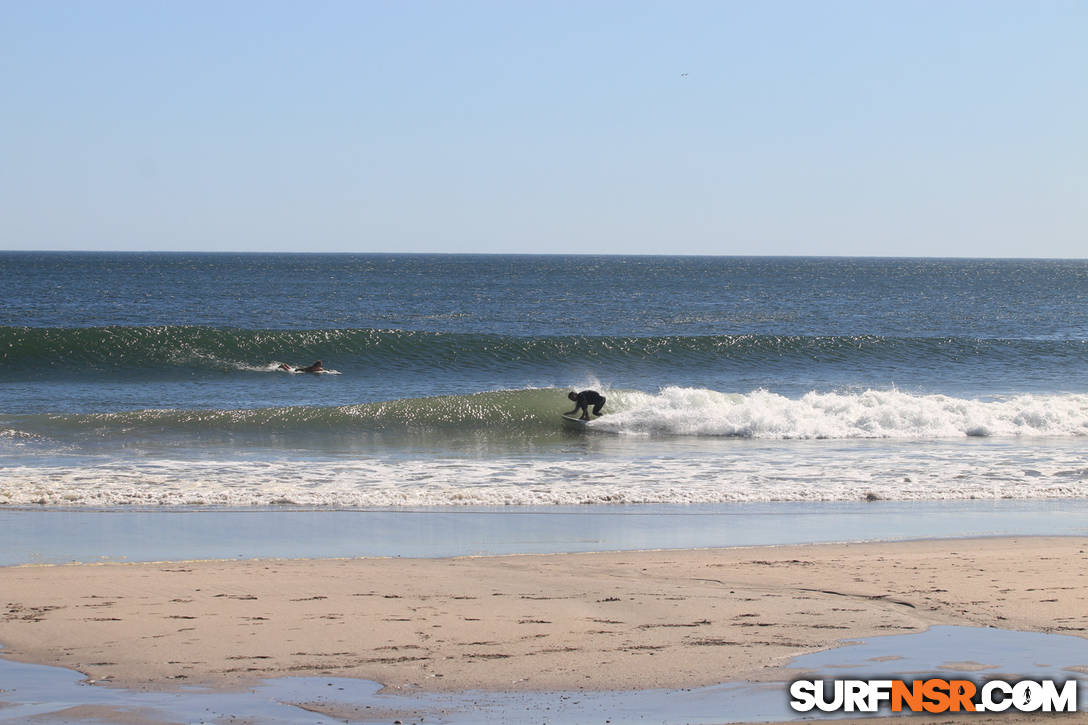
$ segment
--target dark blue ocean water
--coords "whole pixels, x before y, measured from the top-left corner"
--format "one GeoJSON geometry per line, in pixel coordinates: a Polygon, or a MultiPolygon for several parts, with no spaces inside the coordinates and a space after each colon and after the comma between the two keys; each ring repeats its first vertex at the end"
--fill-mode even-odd
{"type": "Polygon", "coordinates": [[[0,253],[0,279],[5,287],[2,324],[46,328],[109,326],[190,325],[254,330],[385,329],[508,335],[520,337],[581,335],[632,336],[750,335],[960,337],[988,339],[1084,339],[1088,334],[1088,261],[709,257],[454,255],[8,253],[0,253]]]}
{"type": "Polygon", "coordinates": [[[975,395],[1088,390],[1088,262],[762,258],[360,255],[110,254],[0,253],[0,353],[7,412],[105,411],[151,407],[193,407],[342,404],[525,387],[564,387],[591,377],[617,387],[704,386],[727,392],[747,392],[757,386],[790,395],[860,386],[975,395]],[[344,375],[313,382],[254,372],[275,360],[306,365],[318,358],[344,375]]]}
{"type": "MultiPolygon", "coordinates": [[[[958,471],[957,495],[976,495],[995,481],[1014,481],[1014,496],[1074,495],[1088,465],[1076,454],[1088,429],[1088,261],[686,257],[8,253],[0,253],[0,441],[8,463],[0,503],[28,501],[27,486],[41,480],[44,501],[95,502],[75,481],[107,480],[114,489],[99,502],[117,502],[117,486],[133,484],[146,501],[173,486],[162,501],[183,501],[199,477],[213,494],[195,502],[238,503],[224,491],[279,491],[242,502],[319,500],[335,486],[339,503],[458,503],[457,495],[510,484],[520,495],[536,486],[541,500],[742,500],[811,495],[811,482],[825,475],[810,464],[850,460],[870,474],[829,488],[831,498],[851,498],[873,480],[881,456],[904,462],[890,476],[941,478],[939,466],[920,463],[935,450],[951,471],[967,449],[981,465],[958,471]],[[603,390],[610,400],[590,439],[561,427],[567,389],[603,390]],[[588,453],[614,459],[617,491],[549,466],[588,453]],[[280,361],[302,366],[318,359],[335,374],[290,374],[277,369],[280,361]],[[746,444],[746,474],[725,466],[746,444]],[[655,465],[670,491],[650,495],[655,465]],[[285,493],[276,487],[294,471],[305,479],[285,493]],[[805,480],[804,494],[769,482],[805,480]],[[255,478],[253,461],[275,469],[255,478]],[[504,477],[523,462],[526,475],[504,477]]],[[[869,485],[890,497],[941,497],[935,480],[916,490],[889,481],[869,485]]]]}

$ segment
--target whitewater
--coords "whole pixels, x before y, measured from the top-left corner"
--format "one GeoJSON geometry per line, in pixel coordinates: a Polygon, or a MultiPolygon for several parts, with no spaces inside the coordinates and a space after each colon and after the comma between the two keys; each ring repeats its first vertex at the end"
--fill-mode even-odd
{"type": "Polygon", "coordinates": [[[736,502],[1046,498],[1083,496],[1088,469],[1082,451],[1088,431],[1088,394],[1030,395],[987,401],[871,390],[855,393],[809,393],[796,400],[763,390],[736,395],[706,389],[670,387],[656,393],[606,390],[612,411],[576,433],[559,427],[554,404],[563,399],[560,390],[503,391],[459,397],[387,402],[355,406],[201,411],[152,410],[123,413],[0,417],[0,445],[12,461],[0,483],[0,504],[80,506],[275,506],[353,508],[378,507],[610,504],[667,504],[736,502]],[[64,450],[64,463],[43,465],[35,452],[64,450]]]}

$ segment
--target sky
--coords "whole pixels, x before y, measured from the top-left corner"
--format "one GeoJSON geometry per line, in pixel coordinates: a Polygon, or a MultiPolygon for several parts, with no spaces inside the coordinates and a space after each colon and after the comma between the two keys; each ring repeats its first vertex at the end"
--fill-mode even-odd
{"type": "Polygon", "coordinates": [[[0,249],[108,250],[833,255],[1085,258],[1088,243],[1088,2],[1042,0],[758,1],[614,2],[607,0],[397,1],[0,0],[0,249]]]}

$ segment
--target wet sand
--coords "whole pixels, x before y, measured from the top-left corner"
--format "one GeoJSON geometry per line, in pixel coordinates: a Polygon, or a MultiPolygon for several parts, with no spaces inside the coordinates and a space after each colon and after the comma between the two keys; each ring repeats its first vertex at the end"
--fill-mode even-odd
{"type": "Polygon", "coordinates": [[[919,541],[913,542],[437,559],[349,559],[224,561],[7,567],[0,570],[0,635],[5,657],[79,670],[94,680],[143,689],[199,684],[225,689],[283,675],[343,676],[375,680],[394,690],[609,690],[694,687],[728,681],[787,681],[794,674],[781,669],[793,656],[833,646],[846,638],[920,631],[934,624],[958,624],[1084,636],[1088,622],[1088,539],[1081,537],[919,541]]]}

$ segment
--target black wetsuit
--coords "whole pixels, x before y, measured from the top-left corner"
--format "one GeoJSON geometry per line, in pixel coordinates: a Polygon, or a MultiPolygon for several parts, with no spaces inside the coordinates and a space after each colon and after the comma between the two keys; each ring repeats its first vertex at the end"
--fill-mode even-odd
{"type": "Polygon", "coordinates": [[[600,395],[597,391],[589,390],[578,393],[575,400],[576,406],[573,412],[577,412],[581,408],[584,418],[589,416],[588,406],[593,406],[592,414],[599,416],[602,408],[606,401],[605,397],[600,395]]]}

